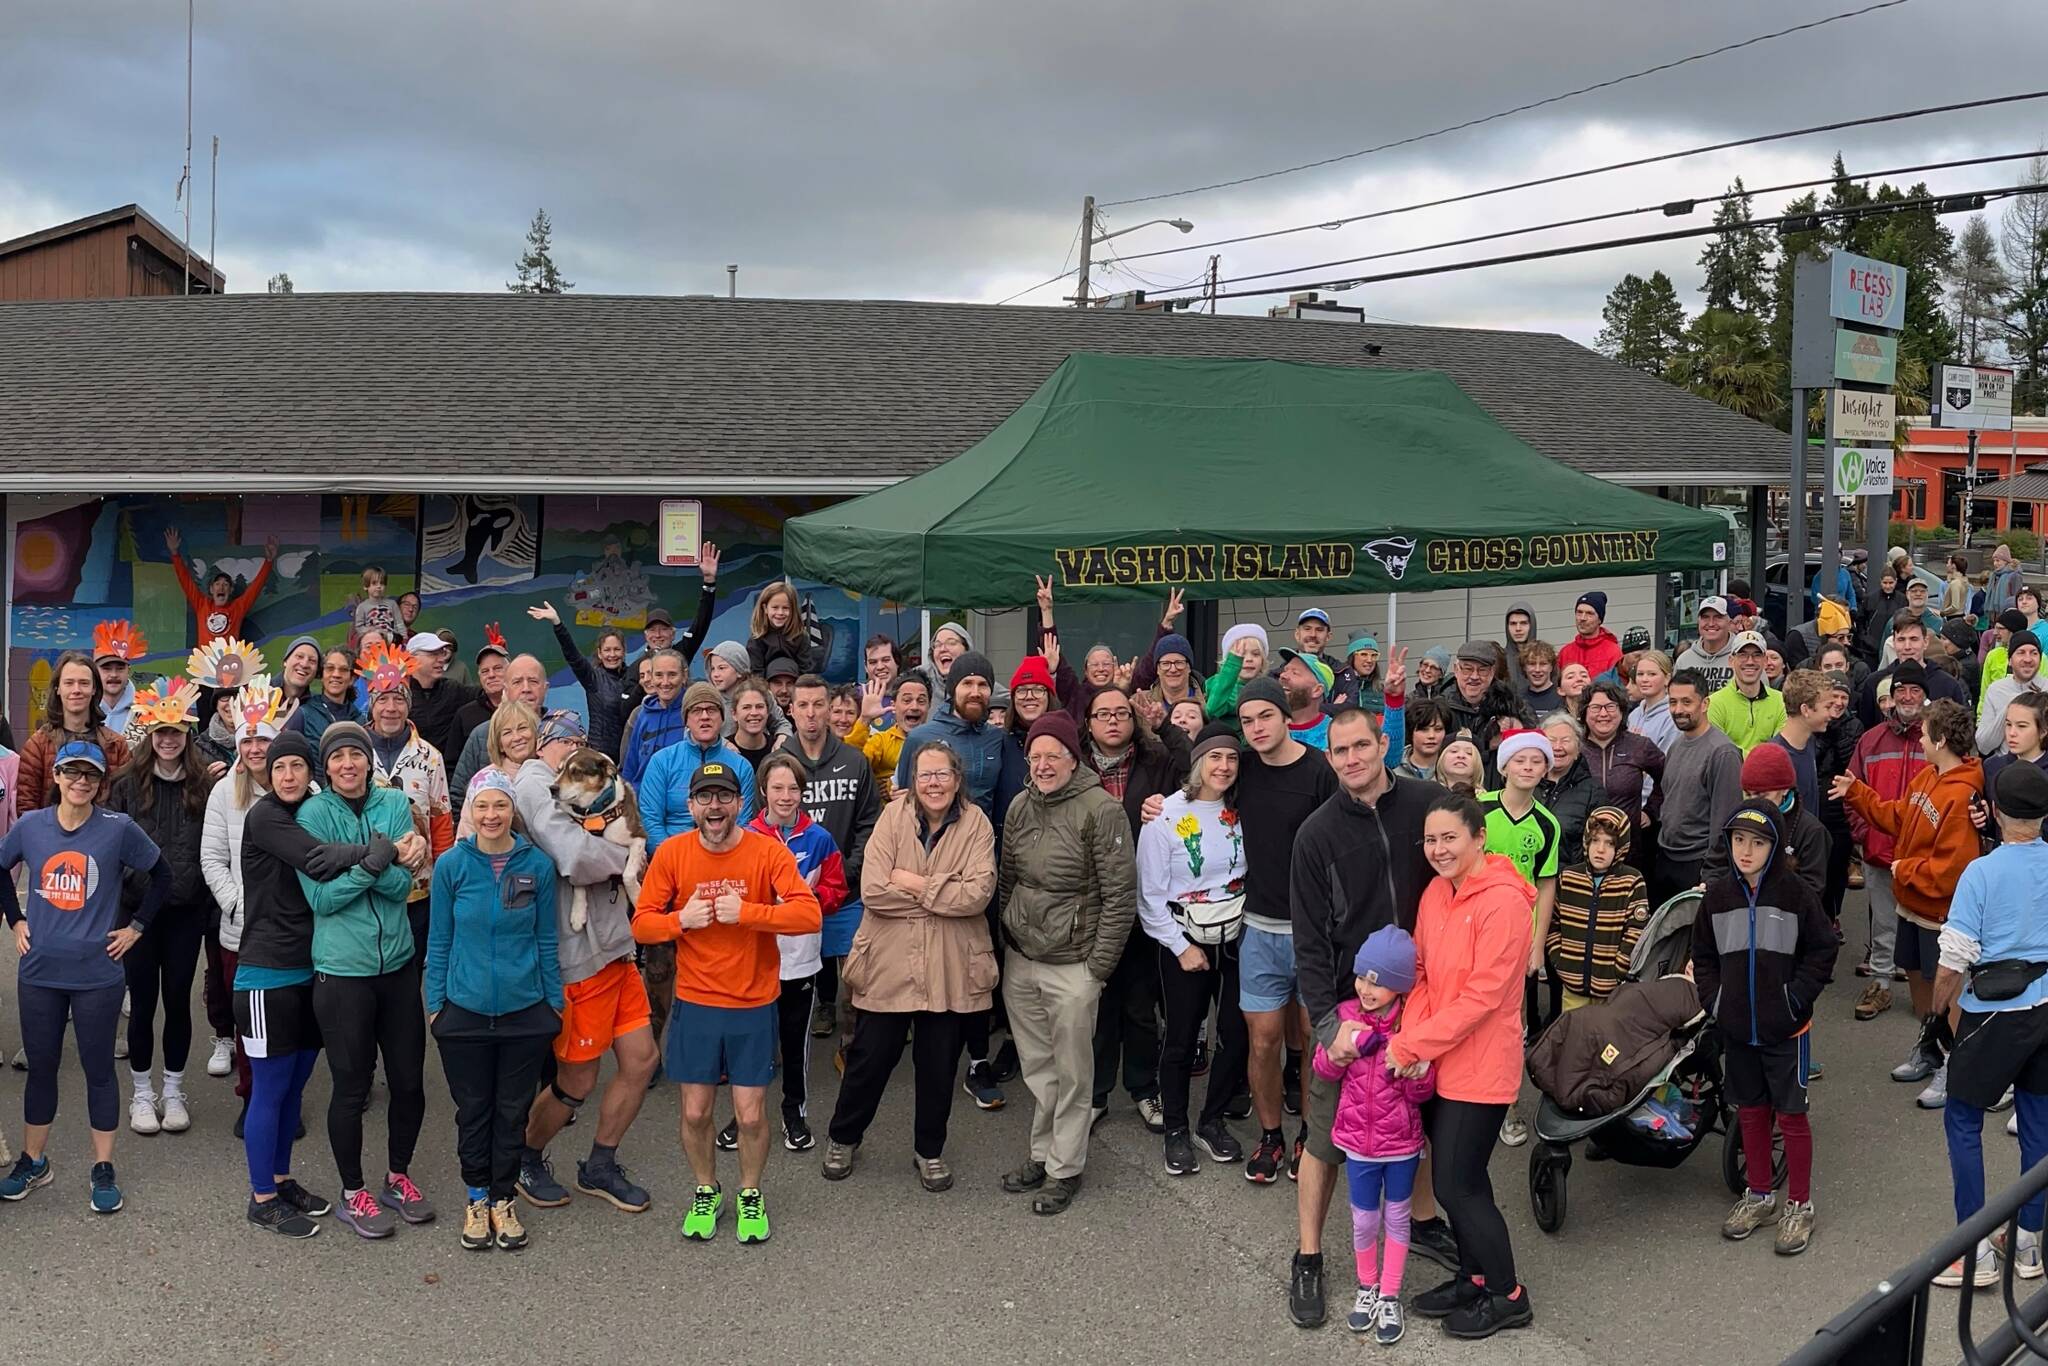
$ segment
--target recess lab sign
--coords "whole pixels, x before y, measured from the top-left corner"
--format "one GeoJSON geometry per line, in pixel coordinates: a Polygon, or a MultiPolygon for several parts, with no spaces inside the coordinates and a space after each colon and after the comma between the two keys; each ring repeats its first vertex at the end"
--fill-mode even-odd
{"type": "Polygon", "coordinates": [[[1900,266],[1836,250],[1829,258],[1830,280],[1830,315],[1837,319],[1892,331],[1902,329],[1905,298],[1906,273],[1900,266]]]}

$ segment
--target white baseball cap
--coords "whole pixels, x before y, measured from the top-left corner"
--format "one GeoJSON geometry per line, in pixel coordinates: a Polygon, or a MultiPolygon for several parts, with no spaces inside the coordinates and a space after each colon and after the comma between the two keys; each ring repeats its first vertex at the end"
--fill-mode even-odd
{"type": "Polygon", "coordinates": [[[1702,614],[1709,611],[1713,611],[1725,616],[1730,614],[1727,598],[1717,595],[1703,598],[1698,605],[1697,612],[1702,614]]]}
{"type": "Polygon", "coordinates": [[[448,643],[432,632],[419,632],[406,641],[405,648],[410,652],[416,654],[428,652],[441,652],[449,649],[448,643]]]}

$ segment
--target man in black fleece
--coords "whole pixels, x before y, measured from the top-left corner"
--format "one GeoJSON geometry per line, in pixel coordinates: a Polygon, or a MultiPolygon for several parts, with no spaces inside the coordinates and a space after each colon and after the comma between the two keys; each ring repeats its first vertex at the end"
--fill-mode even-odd
{"type": "MultiPolygon", "coordinates": [[[[1301,824],[1294,838],[1290,880],[1290,910],[1299,987],[1315,1039],[1337,1059],[1352,1046],[1348,1032],[1340,1039],[1337,1007],[1355,996],[1351,966],[1366,937],[1385,926],[1413,929],[1422,893],[1434,877],[1422,849],[1424,816],[1444,789],[1430,782],[1398,777],[1386,767],[1392,756],[1378,716],[1353,707],[1338,713],[1329,724],[1328,759],[1338,781],[1337,791],[1301,824]]],[[[1299,1234],[1290,1307],[1296,1322],[1311,1327],[1323,1318],[1321,1235],[1344,1157],[1331,1140],[1339,1087],[1312,1070],[1305,1080],[1304,1111],[1308,1137],[1297,1183],[1299,1234]]],[[[1456,1247],[1446,1223],[1436,1215],[1426,1171],[1418,1175],[1412,1208],[1411,1247],[1443,1265],[1456,1268],[1456,1247]]]]}
{"type": "Polygon", "coordinates": [[[865,848],[880,815],[880,799],[871,768],[862,752],[845,745],[829,726],[830,687],[822,677],[806,673],[795,682],[790,713],[797,742],[791,749],[807,774],[802,801],[809,815],[832,837],[842,857],[849,900],[829,918],[823,937],[823,966],[818,976],[818,1012],[822,1018],[829,1006],[835,1011],[840,1047],[850,1044],[853,1024],[850,994],[838,992],[838,969],[851,944],[851,931],[839,931],[836,926],[858,925],[862,912],[860,890],[865,848]]]}

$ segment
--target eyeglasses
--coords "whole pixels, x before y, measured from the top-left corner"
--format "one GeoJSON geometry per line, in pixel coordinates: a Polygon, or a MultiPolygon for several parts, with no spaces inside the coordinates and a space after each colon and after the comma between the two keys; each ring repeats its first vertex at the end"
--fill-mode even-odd
{"type": "Polygon", "coordinates": [[[56,771],[56,776],[62,781],[98,781],[102,776],[99,771],[88,767],[67,767],[56,771]]]}
{"type": "Polygon", "coordinates": [[[1044,700],[1050,697],[1050,691],[1045,687],[1038,685],[1023,685],[1013,690],[1012,694],[1013,700],[1044,700]]]}
{"type": "Polygon", "coordinates": [[[1132,719],[1134,714],[1131,708],[1101,709],[1091,711],[1090,716],[1092,720],[1101,721],[1125,722],[1132,719]]]}
{"type": "Polygon", "coordinates": [[[739,800],[739,794],[721,789],[701,791],[691,796],[690,801],[716,805],[725,805],[736,804],[739,800]]]}
{"type": "Polygon", "coordinates": [[[916,781],[921,784],[927,784],[951,781],[952,777],[950,770],[941,770],[936,772],[922,772],[916,775],[916,781]]]}

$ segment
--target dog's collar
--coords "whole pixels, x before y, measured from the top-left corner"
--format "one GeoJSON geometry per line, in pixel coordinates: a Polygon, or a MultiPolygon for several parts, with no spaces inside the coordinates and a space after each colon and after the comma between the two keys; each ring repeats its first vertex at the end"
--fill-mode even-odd
{"type": "Polygon", "coordinates": [[[610,811],[618,802],[618,781],[615,777],[600,793],[586,813],[583,819],[583,825],[586,830],[593,833],[601,833],[608,822],[602,813],[610,811]]]}

